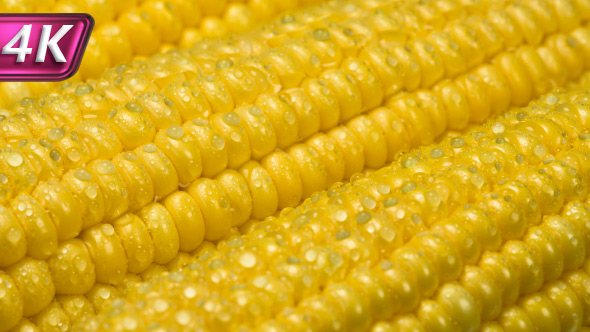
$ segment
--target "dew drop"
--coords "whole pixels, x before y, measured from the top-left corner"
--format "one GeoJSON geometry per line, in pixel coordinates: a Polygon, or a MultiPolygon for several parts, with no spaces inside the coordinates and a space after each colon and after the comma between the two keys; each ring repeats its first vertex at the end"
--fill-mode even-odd
{"type": "Polygon", "coordinates": [[[262,109],[260,107],[256,106],[251,106],[248,110],[248,112],[252,115],[257,117],[262,115],[263,113],[262,109]]]}
{"type": "Polygon", "coordinates": [[[92,179],[92,175],[87,171],[84,169],[80,168],[74,171],[74,173],[75,177],[80,180],[83,181],[91,181],[92,179]]]}
{"type": "Polygon", "coordinates": [[[18,243],[18,242],[22,237],[22,231],[17,228],[13,227],[6,233],[6,237],[8,241],[14,245],[18,243]]]}
{"type": "Polygon", "coordinates": [[[114,233],[114,229],[112,225],[108,224],[103,224],[101,227],[101,232],[106,235],[109,236],[113,235],[114,233]]]}
{"type": "Polygon", "coordinates": [[[166,133],[170,138],[175,139],[179,139],[183,137],[184,135],[184,130],[181,126],[177,125],[171,125],[166,129],[166,133]]]}
{"type": "Polygon", "coordinates": [[[334,212],[334,219],[339,222],[342,222],[346,220],[348,216],[348,212],[345,210],[341,209],[334,212]]]}
{"type": "Polygon", "coordinates": [[[91,85],[87,84],[81,84],[76,88],[74,93],[75,93],[76,96],[83,96],[92,92],[93,91],[93,87],[91,85]]]}
{"type": "Polygon", "coordinates": [[[371,214],[369,212],[365,211],[360,213],[356,216],[356,222],[359,224],[364,224],[368,222],[371,218],[371,214]]]}
{"type": "Polygon", "coordinates": [[[313,34],[314,39],[318,40],[319,41],[325,41],[329,39],[330,39],[330,34],[327,30],[320,28],[319,29],[315,29],[312,34],[313,34]]]}
{"type": "Polygon", "coordinates": [[[255,266],[257,261],[256,256],[253,254],[249,252],[244,252],[246,253],[242,253],[239,259],[239,264],[246,268],[250,268],[254,266],[255,266]]]}
{"type": "Polygon", "coordinates": [[[541,158],[545,157],[545,156],[547,152],[545,146],[542,144],[537,144],[533,149],[534,154],[538,157],[541,158]]]}
{"type": "Polygon", "coordinates": [[[228,113],[224,113],[222,117],[224,122],[232,126],[236,126],[240,124],[240,118],[236,113],[232,112],[226,112],[228,113]]]}
{"type": "Polygon", "coordinates": [[[10,153],[7,157],[7,162],[10,166],[15,167],[22,165],[23,161],[23,157],[18,153],[10,153]]]}
{"type": "Polygon", "coordinates": [[[555,94],[551,94],[546,97],[546,103],[549,105],[555,105],[559,100],[559,96],[558,96],[555,94]]]}
{"type": "Polygon", "coordinates": [[[444,151],[442,149],[438,148],[431,151],[430,156],[435,159],[436,159],[440,158],[444,156],[444,151]]]}
{"type": "Polygon", "coordinates": [[[48,136],[49,140],[56,141],[61,140],[65,135],[65,130],[62,128],[53,128],[49,131],[48,136]]]}
{"type": "Polygon", "coordinates": [[[156,145],[152,143],[149,143],[143,146],[143,151],[149,153],[153,153],[157,151],[157,149],[156,145]]]}
{"type": "Polygon", "coordinates": [[[452,147],[457,148],[461,148],[465,143],[464,139],[460,137],[456,137],[452,139],[450,143],[452,147]]]}
{"type": "Polygon", "coordinates": [[[351,234],[349,230],[341,230],[337,232],[336,231],[335,238],[338,240],[342,240],[348,238],[351,234]]]}
{"type": "Polygon", "coordinates": [[[106,160],[102,160],[97,163],[96,170],[97,170],[99,174],[106,175],[111,174],[115,172],[115,165],[110,161],[106,160]]]}

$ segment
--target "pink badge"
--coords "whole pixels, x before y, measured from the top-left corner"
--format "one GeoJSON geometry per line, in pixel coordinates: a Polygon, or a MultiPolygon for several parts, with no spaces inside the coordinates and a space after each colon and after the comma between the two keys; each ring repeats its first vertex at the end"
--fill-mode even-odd
{"type": "Polygon", "coordinates": [[[74,75],[79,67],[95,21],[89,14],[0,14],[0,81],[62,81],[74,75]]]}

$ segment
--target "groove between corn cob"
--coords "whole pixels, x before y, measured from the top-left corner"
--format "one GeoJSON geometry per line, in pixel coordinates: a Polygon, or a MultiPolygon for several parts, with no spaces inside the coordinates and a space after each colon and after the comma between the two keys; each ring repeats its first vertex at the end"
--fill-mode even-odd
{"type": "Polygon", "coordinates": [[[307,201],[298,208],[254,226],[248,235],[222,240],[217,251],[204,252],[179,272],[166,273],[128,290],[125,300],[91,321],[85,328],[146,328],[150,322],[159,322],[154,328],[179,327],[233,330],[247,326],[260,332],[268,329],[295,330],[323,327],[331,329],[365,330],[373,319],[390,319],[393,313],[414,312],[423,328],[441,322],[452,330],[469,331],[478,329],[483,313],[488,321],[496,319],[504,326],[518,322],[524,311],[509,306],[515,303],[534,313],[535,307],[526,307],[527,297],[533,299],[544,284],[549,303],[560,314],[549,317],[563,328],[568,324],[581,325],[586,314],[571,285],[552,281],[560,278],[562,272],[552,272],[552,267],[563,266],[563,271],[580,271],[588,246],[587,207],[578,202],[588,196],[585,179],[588,175],[586,137],[580,114],[585,114],[587,95],[579,93],[546,95],[543,102],[515,111],[469,135],[447,139],[439,145],[418,149],[368,178],[358,178],[352,185],[338,186],[307,201]],[[490,310],[484,312],[471,294],[480,283],[467,281],[470,277],[454,285],[469,265],[477,265],[498,289],[501,305],[493,304],[494,297],[487,298],[490,310]],[[563,131],[564,142],[554,140],[547,130],[563,131]],[[562,256],[539,250],[548,244],[562,256]],[[268,307],[256,297],[270,295],[268,307]],[[520,135],[526,136],[529,140],[513,140],[520,135]],[[157,318],[150,314],[153,310],[162,313],[157,318]],[[463,300],[470,304],[458,311],[463,300]],[[478,250],[463,243],[482,246],[478,250]],[[502,305],[508,310],[499,316],[502,305]],[[545,282],[544,271],[551,272],[545,282]],[[497,203],[506,206],[496,210],[497,203]],[[411,217],[400,216],[400,210],[411,217]],[[295,304],[293,309],[281,309],[295,304]]]}

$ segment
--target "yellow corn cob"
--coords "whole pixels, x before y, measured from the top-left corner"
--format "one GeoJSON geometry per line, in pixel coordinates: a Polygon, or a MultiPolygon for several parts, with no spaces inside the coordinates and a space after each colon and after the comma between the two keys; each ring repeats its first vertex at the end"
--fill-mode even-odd
{"type": "MultiPolygon", "coordinates": [[[[201,38],[226,37],[232,33],[243,32],[253,28],[257,22],[270,20],[286,11],[295,9],[304,3],[296,0],[287,5],[275,5],[273,1],[261,0],[244,3],[230,3],[226,1],[156,0],[143,1],[83,0],[39,1],[34,0],[21,0],[0,4],[0,12],[9,13],[30,13],[39,12],[74,13],[85,12],[91,14],[95,20],[94,32],[89,41],[79,73],[71,81],[96,78],[108,67],[133,60],[133,56],[149,56],[159,51],[179,47],[190,47],[201,38]]],[[[41,95],[56,85],[49,83],[39,83],[7,82],[0,84],[0,105],[7,107],[25,97],[41,95]]]]}
{"type": "Polygon", "coordinates": [[[445,139],[439,144],[414,150],[369,177],[359,177],[348,185],[338,185],[307,200],[301,206],[249,227],[247,235],[230,237],[220,242],[217,249],[202,249],[177,272],[162,273],[127,289],[125,303],[79,325],[83,329],[100,329],[106,326],[116,330],[128,328],[202,328],[208,330],[266,330],[333,329],[367,330],[373,324],[373,331],[391,331],[396,327],[417,326],[426,331],[477,331],[485,321],[485,329],[509,329],[520,324],[534,328],[552,327],[561,330],[578,330],[589,315],[582,303],[588,290],[584,283],[590,230],[586,222],[589,214],[587,181],[588,162],[587,129],[582,123],[586,115],[585,93],[549,94],[527,108],[517,109],[465,136],[445,139]],[[145,301],[145,308],[136,308],[135,301],[145,301]],[[555,140],[554,130],[558,131],[562,140],[555,140]]]}

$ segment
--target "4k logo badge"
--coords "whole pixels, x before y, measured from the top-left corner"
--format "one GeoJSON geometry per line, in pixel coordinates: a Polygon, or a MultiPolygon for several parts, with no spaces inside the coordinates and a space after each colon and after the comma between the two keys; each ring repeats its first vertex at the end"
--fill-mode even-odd
{"type": "Polygon", "coordinates": [[[59,81],[67,79],[76,73],[79,67],[94,24],[93,18],[87,14],[0,14],[0,81],[59,81]]]}

